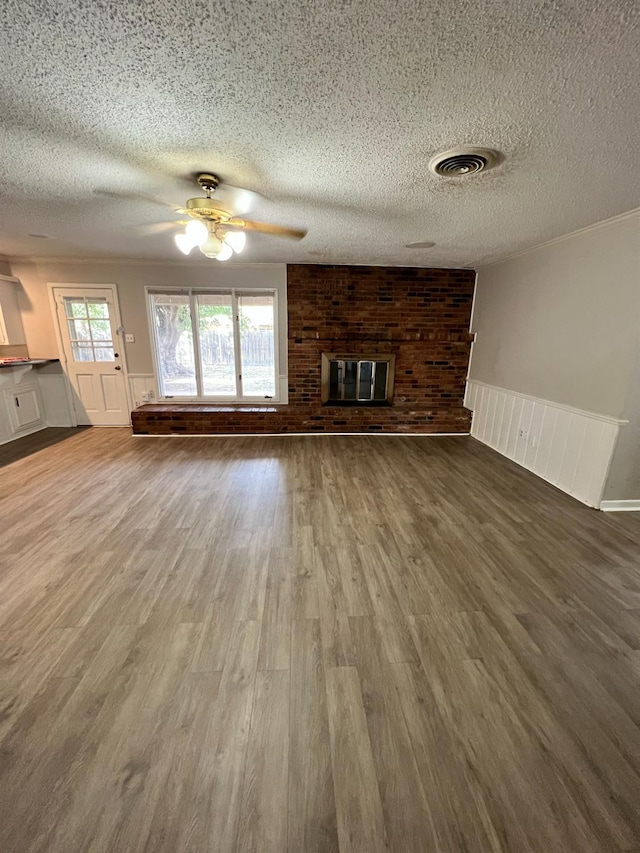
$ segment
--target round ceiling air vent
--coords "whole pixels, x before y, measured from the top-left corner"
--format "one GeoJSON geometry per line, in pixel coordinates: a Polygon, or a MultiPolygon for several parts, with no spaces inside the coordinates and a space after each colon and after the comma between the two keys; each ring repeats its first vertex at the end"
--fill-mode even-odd
{"type": "Polygon", "coordinates": [[[500,163],[500,153],[492,149],[472,146],[466,146],[440,153],[432,158],[429,163],[429,170],[436,175],[447,177],[463,177],[485,171],[500,163]]]}

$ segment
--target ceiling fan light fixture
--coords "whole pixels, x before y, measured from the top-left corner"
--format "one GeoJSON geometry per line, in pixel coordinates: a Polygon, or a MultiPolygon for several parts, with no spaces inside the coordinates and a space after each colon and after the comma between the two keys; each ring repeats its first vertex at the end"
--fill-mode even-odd
{"type": "Polygon", "coordinates": [[[216,256],[216,260],[221,261],[225,261],[231,258],[234,253],[232,247],[225,242],[221,250],[216,256]]]}
{"type": "Polygon", "coordinates": [[[224,238],[224,242],[230,246],[234,253],[241,253],[245,247],[246,243],[246,234],[242,232],[234,232],[230,231],[225,233],[224,238]]]}
{"type": "Polygon", "coordinates": [[[186,225],[185,234],[192,240],[194,245],[200,246],[205,243],[209,236],[209,232],[207,227],[204,222],[193,220],[186,225]]]}
{"type": "Polygon", "coordinates": [[[191,236],[186,233],[179,233],[175,235],[175,242],[178,248],[183,254],[188,255],[191,251],[197,244],[194,241],[191,236]]]}
{"type": "Polygon", "coordinates": [[[208,173],[201,173],[196,176],[196,180],[206,194],[206,198],[196,197],[188,199],[184,208],[177,208],[176,212],[191,217],[183,233],[175,236],[176,245],[184,254],[188,254],[196,245],[205,257],[225,261],[244,250],[246,243],[245,229],[251,231],[274,236],[297,240],[304,239],[307,229],[289,227],[263,222],[247,220],[238,215],[238,207],[243,208],[245,201],[251,200],[253,193],[226,185],[221,200],[211,197],[220,183],[218,176],[208,173]],[[234,191],[236,198],[229,201],[224,198],[229,195],[229,190],[234,191]]]}
{"type": "Polygon", "coordinates": [[[207,238],[199,247],[203,255],[210,258],[217,258],[223,248],[223,242],[213,233],[209,233],[207,238]]]}

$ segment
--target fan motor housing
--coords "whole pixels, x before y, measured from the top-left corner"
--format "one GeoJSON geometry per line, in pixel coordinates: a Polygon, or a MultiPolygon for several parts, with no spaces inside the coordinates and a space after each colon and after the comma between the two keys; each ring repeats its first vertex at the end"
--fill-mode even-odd
{"type": "Polygon", "coordinates": [[[220,179],[217,175],[210,173],[198,173],[196,177],[197,182],[205,191],[214,192],[219,187],[220,179]]]}
{"type": "Polygon", "coordinates": [[[428,167],[433,174],[443,177],[466,177],[492,168],[500,163],[502,158],[499,152],[493,149],[474,146],[463,146],[458,148],[439,153],[430,160],[428,167]]]}
{"type": "Polygon", "coordinates": [[[217,221],[225,221],[232,218],[232,214],[222,209],[217,201],[204,197],[195,197],[187,200],[185,209],[188,214],[197,218],[211,219],[217,221]]]}

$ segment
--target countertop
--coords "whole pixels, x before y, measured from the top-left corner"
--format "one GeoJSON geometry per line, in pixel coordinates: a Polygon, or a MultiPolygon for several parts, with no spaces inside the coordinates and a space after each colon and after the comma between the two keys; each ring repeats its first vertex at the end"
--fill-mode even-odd
{"type": "Polygon", "coordinates": [[[59,359],[18,359],[7,361],[0,360],[0,369],[5,368],[29,366],[39,366],[44,364],[55,363],[59,362],[59,359]]]}

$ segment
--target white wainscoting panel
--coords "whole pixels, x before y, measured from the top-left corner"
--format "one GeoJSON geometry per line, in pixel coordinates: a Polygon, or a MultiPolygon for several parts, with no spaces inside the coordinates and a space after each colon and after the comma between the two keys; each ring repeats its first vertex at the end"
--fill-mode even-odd
{"type": "Polygon", "coordinates": [[[67,377],[60,368],[57,373],[53,369],[48,371],[46,366],[37,370],[37,376],[43,398],[46,423],[47,427],[69,427],[75,424],[69,400],[70,396],[67,377]]]}
{"type": "Polygon", "coordinates": [[[605,416],[575,409],[469,379],[465,396],[465,406],[473,411],[471,435],[589,506],[599,507],[606,478],[619,430],[626,422],[605,416]]]}
{"type": "Polygon", "coordinates": [[[130,391],[130,398],[135,409],[136,408],[148,402],[157,402],[158,398],[158,391],[155,377],[151,374],[129,374],[128,376],[130,391]],[[144,399],[144,394],[153,396],[144,399]]]}

